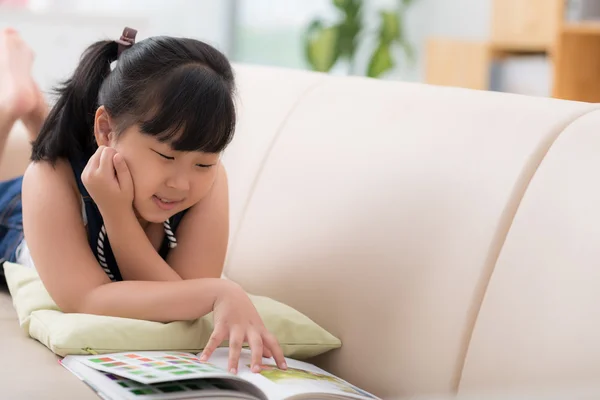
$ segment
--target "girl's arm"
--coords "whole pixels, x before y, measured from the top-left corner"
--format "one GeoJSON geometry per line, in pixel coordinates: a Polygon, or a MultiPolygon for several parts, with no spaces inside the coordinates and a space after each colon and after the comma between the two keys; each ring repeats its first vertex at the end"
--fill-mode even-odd
{"type": "Polygon", "coordinates": [[[274,357],[279,367],[286,368],[282,350],[276,339],[266,328],[256,309],[242,288],[229,280],[210,278],[161,282],[137,281],[111,282],[94,257],[88,243],[80,211],[78,193],[70,167],[65,161],[58,161],[54,168],[45,162],[31,164],[25,174],[22,192],[25,235],[37,270],[47,291],[63,312],[104,315],[163,322],[196,319],[213,311],[214,329],[202,356],[206,360],[224,340],[229,340],[229,364],[233,371],[237,367],[242,346],[245,341],[249,343],[252,353],[253,365],[257,368],[263,355],[274,357]]]}
{"type": "Polygon", "coordinates": [[[162,258],[151,243],[132,210],[122,214],[106,212],[102,214],[107,233],[113,253],[118,264],[120,272],[124,280],[170,281],[181,281],[182,277],[162,258]]]}
{"type": "Polygon", "coordinates": [[[209,279],[168,282],[124,282],[112,283],[97,262],[89,246],[81,215],[80,206],[71,170],[67,162],[59,161],[55,168],[46,163],[31,164],[25,174],[23,185],[23,207],[25,235],[38,272],[46,288],[61,310],[68,312],[89,313],[158,321],[188,320],[198,318],[210,312],[218,296],[228,288],[227,280],[209,279]]]}
{"type": "Polygon", "coordinates": [[[229,214],[228,181],[224,166],[220,163],[213,168],[218,168],[213,186],[206,196],[186,213],[177,230],[177,236],[178,246],[170,251],[166,261],[178,275],[184,279],[207,278],[219,278],[222,274],[228,244],[229,230],[229,214]]]}

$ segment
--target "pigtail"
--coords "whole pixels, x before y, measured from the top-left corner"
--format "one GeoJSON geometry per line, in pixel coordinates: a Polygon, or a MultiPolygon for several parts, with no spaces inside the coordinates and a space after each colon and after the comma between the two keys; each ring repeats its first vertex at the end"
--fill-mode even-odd
{"type": "Polygon", "coordinates": [[[87,158],[96,148],[93,132],[95,113],[98,106],[98,95],[103,82],[111,71],[111,63],[117,59],[118,51],[118,44],[114,41],[99,41],[88,47],[82,56],[80,62],[71,78],[66,81],[56,89],[58,100],[50,112],[32,148],[32,161],[48,161],[53,164],[60,158],[65,158],[73,160],[83,157],[87,158]]]}

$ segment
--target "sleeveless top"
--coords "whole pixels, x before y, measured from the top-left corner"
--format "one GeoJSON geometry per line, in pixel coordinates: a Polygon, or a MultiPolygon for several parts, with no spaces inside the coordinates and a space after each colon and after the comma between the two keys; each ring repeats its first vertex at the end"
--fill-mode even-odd
{"type": "MultiPolygon", "coordinates": [[[[109,278],[113,281],[122,281],[123,279],[114,255],[111,248],[109,239],[107,235],[102,216],[97,206],[83,184],[81,177],[83,171],[87,163],[83,161],[75,161],[71,160],[70,162],[81,197],[82,201],[82,216],[86,229],[89,245],[96,259],[109,278]]],[[[163,223],[165,236],[158,251],[159,254],[165,261],[170,249],[176,247],[177,243],[175,234],[180,223],[187,210],[184,210],[174,215],[163,223]]],[[[23,240],[17,251],[17,263],[27,265],[34,267],[25,240],[23,240]]]]}

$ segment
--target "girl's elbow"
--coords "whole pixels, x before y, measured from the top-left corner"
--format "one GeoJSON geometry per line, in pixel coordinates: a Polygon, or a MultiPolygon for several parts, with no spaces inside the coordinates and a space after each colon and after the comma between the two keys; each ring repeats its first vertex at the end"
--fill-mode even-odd
{"type": "Polygon", "coordinates": [[[64,296],[56,302],[62,312],[70,314],[83,314],[102,315],[104,310],[103,311],[102,303],[98,297],[97,292],[98,287],[85,292],[73,293],[69,296],[64,296]]]}
{"type": "Polygon", "coordinates": [[[84,296],[77,296],[79,297],[66,298],[56,302],[61,312],[68,314],[93,314],[92,309],[95,308],[90,305],[90,301],[84,296]]]}

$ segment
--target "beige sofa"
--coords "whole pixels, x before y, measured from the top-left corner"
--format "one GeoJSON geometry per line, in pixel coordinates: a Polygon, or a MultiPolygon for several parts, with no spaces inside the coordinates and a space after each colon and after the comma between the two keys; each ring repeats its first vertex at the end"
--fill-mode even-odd
{"type": "MultiPolygon", "coordinates": [[[[230,176],[231,236],[226,273],[250,292],[274,297],[304,312],[342,340],[343,347],[316,360],[321,366],[385,398],[402,398],[417,394],[448,394],[508,390],[548,390],[585,385],[598,378],[600,364],[600,106],[539,98],[325,75],[298,71],[237,65],[240,121],[237,136],[224,157],[230,176]]],[[[96,395],[57,364],[52,352],[22,334],[7,294],[0,295],[0,353],[4,360],[0,397],[8,399],[93,399],[96,395]]],[[[12,165],[2,165],[3,175],[18,173],[17,156],[26,158],[27,147],[21,131],[15,130],[8,153],[12,165]]]]}

